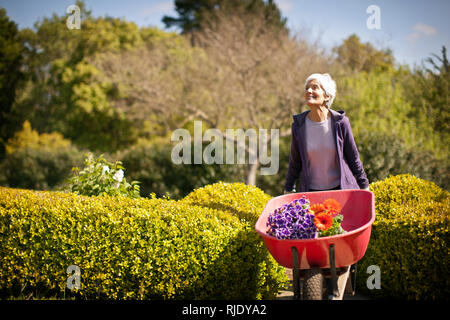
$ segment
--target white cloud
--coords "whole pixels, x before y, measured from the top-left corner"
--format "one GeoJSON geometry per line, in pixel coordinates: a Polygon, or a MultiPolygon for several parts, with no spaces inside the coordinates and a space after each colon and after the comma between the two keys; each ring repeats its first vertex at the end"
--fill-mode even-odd
{"type": "Polygon", "coordinates": [[[293,9],[294,5],[294,4],[293,0],[276,0],[275,2],[282,13],[282,15],[286,15],[286,12],[288,12],[293,9]]]}
{"type": "Polygon", "coordinates": [[[407,36],[407,41],[412,43],[423,37],[431,36],[435,35],[439,32],[438,31],[435,27],[428,25],[427,25],[420,22],[413,26],[414,31],[407,36]]]}
{"type": "Polygon", "coordinates": [[[143,16],[159,15],[163,14],[167,14],[171,13],[174,9],[174,2],[172,1],[162,1],[141,9],[140,11],[140,15],[143,16]]]}
{"type": "Polygon", "coordinates": [[[424,23],[418,23],[414,26],[414,30],[418,32],[428,36],[437,34],[437,30],[435,27],[423,24],[424,23]]]}
{"type": "Polygon", "coordinates": [[[408,42],[414,42],[422,36],[418,33],[416,32],[412,32],[414,33],[409,34],[406,39],[407,39],[408,42]]]}

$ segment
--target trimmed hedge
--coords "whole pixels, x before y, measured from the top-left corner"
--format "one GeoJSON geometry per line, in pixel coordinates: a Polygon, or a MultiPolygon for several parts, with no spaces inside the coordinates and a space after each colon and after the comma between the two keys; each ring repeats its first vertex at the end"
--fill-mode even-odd
{"type": "Polygon", "coordinates": [[[197,189],[190,193],[183,199],[181,201],[186,203],[229,212],[241,219],[247,221],[254,226],[265,205],[272,197],[255,186],[250,185],[246,185],[243,183],[231,183],[219,182],[214,184],[205,186],[197,189]]]}
{"type": "MultiPolygon", "coordinates": [[[[245,248],[249,250],[248,256],[258,257],[258,269],[265,271],[255,275],[257,278],[257,282],[262,291],[267,293],[264,297],[271,298],[275,298],[278,289],[286,288],[288,281],[284,267],[280,266],[270,254],[264,244],[261,237],[254,229],[255,224],[266,204],[272,197],[264,192],[256,186],[246,185],[243,183],[231,183],[219,182],[194,190],[179,202],[210,209],[224,211],[229,213],[240,220],[245,226],[247,239],[252,245],[245,248]]],[[[249,268],[255,262],[247,262],[249,268]]]]}
{"type": "Polygon", "coordinates": [[[449,299],[450,293],[449,251],[450,201],[450,193],[438,187],[434,183],[406,174],[404,175],[392,176],[384,180],[370,184],[370,190],[375,194],[376,219],[373,225],[371,239],[365,255],[358,265],[360,275],[358,279],[358,290],[362,290],[375,297],[430,300],[443,299],[449,299]],[[367,290],[366,283],[368,275],[362,276],[370,265],[376,265],[380,267],[381,275],[381,289],[367,290]]]}
{"type": "MultiPolygon", "coordinates": [[[[33,295],[38,298],[71,296],[93,299],[272,299],[287,281],[284,271],[272,258],[265,249],[259,236],[254,229],[253,223],[234,216],[235,209],[247,216],[245,207],[230,207],[225,210],[214,209],[191,204],[187,201],[178,201],[163,199],[133,199],[118,197],[86,197],[68,193],[0,188],[0,293],[3,298],[7,298],[33,295]],[[77,265],[81,270],[81,289],[71,293],[66,288],[67,275],[66,270],[69,265],[77,265]]],[[[254,200],[264,201],[269,196],[249,186],[248,194],[259,194],[254,200]]],[[[265,204],[261,202],[254,206],[260,208],[265,204]]],[[[219,190],[225,186],[219,183],[219,190]]]]}

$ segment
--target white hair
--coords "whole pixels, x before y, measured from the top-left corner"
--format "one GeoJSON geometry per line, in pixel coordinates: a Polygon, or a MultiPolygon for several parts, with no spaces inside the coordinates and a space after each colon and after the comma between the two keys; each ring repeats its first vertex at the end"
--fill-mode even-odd
{"type": "Polygon", "coordinates": [[[312,79],[317,80],[324,91],[330,98],[326,103],[328,110],[331,106],[333,102],[336,95],[336,84],[335,82],[328,73],[321,74],[319,73],[315,73],[313,74],[312,74],[306,79],[305,84],[305,90],[309,81],[314,80],[312,79]]]}

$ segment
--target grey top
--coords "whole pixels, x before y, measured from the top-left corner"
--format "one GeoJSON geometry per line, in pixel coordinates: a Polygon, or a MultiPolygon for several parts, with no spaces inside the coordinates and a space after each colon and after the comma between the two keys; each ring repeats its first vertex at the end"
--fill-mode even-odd
{"type": "Polygon", "coordinates": [[[337,154],[335,140],[333,132],[331,115],[328,119],[322,122],[315,122],[306,117],[305,123],[306,125],[306,145],[308,160],[308,169],[310,177],[310,189],[322,190],[331,189],[340,185],[340,175],[339,160],[337,154]]]}

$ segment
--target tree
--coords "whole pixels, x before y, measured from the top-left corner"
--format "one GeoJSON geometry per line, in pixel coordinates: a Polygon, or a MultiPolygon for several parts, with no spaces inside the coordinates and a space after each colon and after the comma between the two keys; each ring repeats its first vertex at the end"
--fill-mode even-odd
{"type": "Polygon", "coordinates": [[[16,98],[17,89],[19,85],[24,78],[24,74],[21,68],[23,57],[23,53],[24,49],[19,36],[19,32],[16,23],[9,20],[5,9],[0,8],[0,109],[0,158],[4,156],[6,142],[12,135],[19,125],[15,119],[14,113],[12,109],[16,98]]]}
{"type": "Polygon", "coordinates": [[[420,90],[420,96],[415,96],[420,102],[421,100],[428,118],[432,120],[433,129],[443,134],[448,141],[450,133],[450,67],[446,52],[446,47],[442,46],[442,57],[432,53],[432,57],[428,57],[425,61],[431,65],[431,68],[425,67],[425,70],[419,71],[417,74],[417,78],[420,90]]]}
{"type": "Polygon", "coordinates": [[[86,10],[83,2],[76,1],[80,8],[82,21],[80,30],[69,30],[66,25],[66,16],[55,15],[35,23],[35,29],[25,29],[21,31],[21,38],[27,48],[24,63],[29,79],[18,95],[16,108],[21,115],[26,117],[39,132],[59,131],[79,146],[101,151],[113,151],[124,147],[135,140],[135,131],[125,115],[115,110],[109,102],[115,91],[106,81],[101,83],[94,80],[98,70],[87,62],[90,57],[105,52],[111,52],[130,49],[144,44],[137,24],[114,18],[93,18],[90,12],[86,10]]]}
{"type": "MultiPolygon", "coordinates": [[[[153,46],[106,56],[96,65],[108,79],[122,88],[126,103],[122,103],[129,110],[126,114],[134,114],[142,119],[150,119],[159,124],[162,135],[168,135],[173,130],[184,127],[191,128],[192,120],[201,120],[204,129],[215,128],[222,133],[221,138],[233,144],[237,144],[237,138],[226,135],[226,129],[267,129],[269,134],[271,129],[279,130],[280,137],[289,135],[292,115],[298,113],[302,102],[304,81],[310,73],[326,70],[327,64],[318,52],[299,39],[290,38],[287,34],[281,35],[276,28],[269,28],[261,17],[254,14],[242,15],[234,15],[218,12],[215,17],[205,21],[205,27],[197,33],[198,46],[192,47],[183,36],[177,36],[153,46]]],[[[249,163],[245,181],[249,184],[255,184],[260,157],[254,165],[249,163]]],[[[246,149],[247,155],[252,152],[247,144],[246,149]]],[[[266,144],[271,145],[270,136],[266,144]]]]}
{"type": "Polygon", "coordinates": [[[281,17],[281,14],[276,4],[271,0],[266,2],[262,0],[175,0],[175,9],[180,16],[174,17],[164,16],[162,20],[165,24],[167,28],[174,27],[178,27],[185,34],[201,30],[205,25],[206,21],[216,18],[218,12],[229,14],[236,14],[238,11],[244,14],[253,13],[261,15],[264,20],[273,27],[281,28],[286,30],[286,19],[281,17]]]}
{"type": "Polygon", "coordinates": [[[362,72],[345,77],[337,79],[339,93],[336,98],[335,104],[345,111],[351,122],[353,132],[367,175],[372,182],[386,178],[390,174],[410,173],[434,182],[448,189],[448,170],[450,163],[448,159],[449,141],[448,131],[437,131],[433,124],[436,115],[427,111],[427,105],[422,105],[424,91],[434,91],[434,87],[421,88],[416,81],[416,75],[403,68],[397,70],[362,72]]]}
{"type": "Polygon", "coordinates": [[[71,144],[70,140],[64,139],[60,133],[56,132],[40,134],[32,128],[29,122],[25,120],[22,130],[15,133],[13,137],[9,139],[6,145],[6,154],[4,159],[0,163],[0,184],[15,188],[21,188],[45,190],[59,188],[63,181],[70,174],[72,167],[82,163],[82,152],[77,148],[71,144]]]}
{"type": "MultiPolygon", "coordinates": [[[[130,50],[103,53],[89,59],[90,64],[99,70],[96,82],[101,83],[108,81],[117,91],[116,97],[110,100],[116,110],[127,116],[139,130],[142,136],[149,138],[154,135],[165,136],[177,127],[182,127],[193,118],[194,114],[190,114],[185,108],[192,100],[191,80],[204,74],[207,61],[204,51],[200,48],[193,48],[189,43],[186,38],[177,34],[154,30],[145,30],[148,36],[147,45],[130,50]]],[[[199,99],[195,99],[196,104],[204,104],[199,99]]]]}
{"type": "Polygon", "coordinates": [[[372,46],[369,42],[365,43],[362,43],[357,35],[354,34],[345,39],[341,45],[334,48],[333,50],[337,55],[337,62],[348,67],[353,71],[359,72],[360,71],[364,71],[368,72],[377,69],[383,70],[384,71],[394,66],[394,58],[391,49],[378,50],[372,46]]]}
{"type": "MultiPolygon", "coordinates": [[[[212,66],[216,71],[197,85],[209,90],[211,100],[215,102],[215,107],[198,114],[200,118],[214,128],[221,128],[223,133],[226,128],[245,128],[279,130],[279,137],[289,136],[293,115],[302,110],[304,83],[307,76],[312,73],[325,71],[328,67],[323,55],[301,38],[293,38],[286,34],[281,34],[276,27],[270,28],[261,17],[253,13],[245,15],[238,14],[234,15],[218,13],[214,20],[209,20],[206,28],[198,34],[198,43],[207,53],[211,60],[212,66]]],[[[249,163],[246,178],[246,184],[255,184],[257,171],[261,158],[256,154],[256,164],[249,163]]],[[[225,140],[237,143],[236,139],[224,134],[225,140]]],[[[277,142],[268,137],[267,146],[277,142]]],[[[190,105],[191,112],[196,113],[195,105],[190,105]]],[[[253,151],[247,148],[250,155],[253,151]]],[[[289,159],[280,159],[281,162],[289,159]]]]}
{"type": "Polygon", "coordinates": [[[388,133],[404,140],[406,147],[433,150],[433,146],[439,138],[434,135],[431,127],[411,116],[413,109],[411,103],[406,96],[406,89],[399,79],[403,76],[399,71],[393,70],[385,71],[376,70],[369,72],[361,72],[342,78],[337,78],[338,94],[334,103],[341,109],[345,110],[348,117],[350,118],[353,132],[356,138],[368,131],[383,133],[388,133]]]}
{"type": "Polygon", "coordinates": [[[442,56],[434,54],[423,60],[423,63],[412,70],[410,68],[402,67],[399,73],[402,76],[396,77],[396,81],[400,83],[404,90],[405,97],[411,105],[411,109],[408,116],[413,119],[421,131],[431,133],[429,135],[428,142],[433,144],[433,150],[436,157],[448,161],[450,149],[450,128],[449,124],[450,118],[450,99],[449,95],[450,87],[450,79],[449,64],[445,47],[443,47],[441,52],[442,56]]]}
{"type": "Polygon", "coordinates": [[[85,60],[72,66],[69,62],[62,60],[56,60],[53,64],[50,72],[52,76],[48,82],[49,87],[54,89],[58,93],[52,96],[48,106],[51,111],[55,128],[78,145],[96,151],[114,151],[126,147],[134,142],[136,138],[136,133],[131,122],[124,113],[114,108],[110,101],[115,90],[107,81],[101,82],[97,80],[96,76],[100,71],[85,60]]]}

